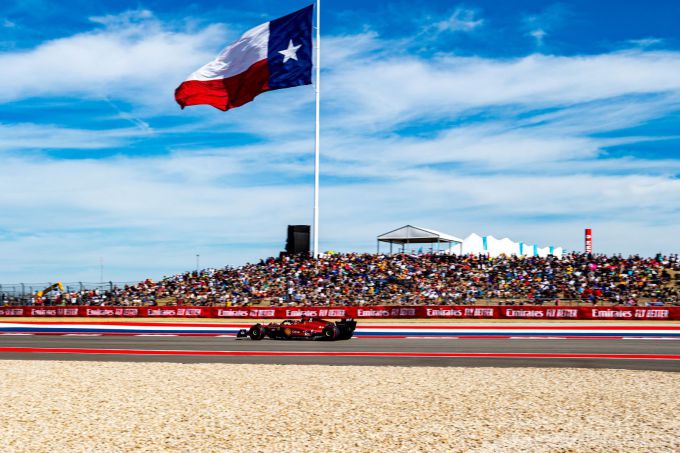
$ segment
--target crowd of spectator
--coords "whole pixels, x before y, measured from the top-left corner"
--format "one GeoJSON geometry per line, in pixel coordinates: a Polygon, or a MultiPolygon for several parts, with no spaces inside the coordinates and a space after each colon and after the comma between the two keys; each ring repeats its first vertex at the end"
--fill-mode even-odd
{"type": "Polygon", "coordinates": [[[147,280],[134,285],[106,290],[85,290],[52,294],[43,299],[34,297],[31,302],[36,304],[81,305],[115,305],[132,306],[164,304],[176,305],[250,305],[264,302],[273,305],[358,305],[473,304],[479,302],[509,304],[566,304],[575,303],[630,305],[680,305],[680,292],[673,275],[680,270],[678,255],[651,258],[577,254],[568,254],[559,259],[555,257],[497,257],[439,254],[327,254],[316,259],[300,256],[286,256],[264,260],[256,264],[186,273],[165,278],[157,282],[147,280]]]}

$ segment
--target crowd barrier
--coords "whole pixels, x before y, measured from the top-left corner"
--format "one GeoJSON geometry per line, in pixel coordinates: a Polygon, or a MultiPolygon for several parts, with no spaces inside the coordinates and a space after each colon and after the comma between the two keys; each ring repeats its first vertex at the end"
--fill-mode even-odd
{"type": "Polygon", "coordinates": [[[381,319],[425,319],[429,318],[442,319],[462,318],[491,319],[589,319],[640,320],[680,320],[680,307],[580,307],[558,306],[408,306],[322,307],[114,307],[92,306],[29,306],[25,307],[0,307],[0,317],[89,317],[93,318],[126,317],[158,318],[169,317],[208,318],[249,318],[253,319],[314,317],[331,318],[349,317],[359,319],[365,318],[381,319]]]}

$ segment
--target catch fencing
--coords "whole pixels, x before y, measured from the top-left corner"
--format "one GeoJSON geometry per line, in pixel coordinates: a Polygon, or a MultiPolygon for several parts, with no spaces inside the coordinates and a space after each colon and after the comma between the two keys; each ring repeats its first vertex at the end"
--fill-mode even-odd
{"type": "MultiPolygon", "coordinates": [[[[20,283],[0,284],[0,294],[4,294],[5,296],[20,299],[29,298],[38,291],[44,290],[56,282],[50,282],[42,283],[20,283]]],[[[137,285],[140,281],[126,282],[117,282],[109,281],[107,282],[66,282],[62,283],[66,292],[75,292],[85,290],[91,290],[110,291],[116,288],[122,288],[126,286],[137,285]]]]}

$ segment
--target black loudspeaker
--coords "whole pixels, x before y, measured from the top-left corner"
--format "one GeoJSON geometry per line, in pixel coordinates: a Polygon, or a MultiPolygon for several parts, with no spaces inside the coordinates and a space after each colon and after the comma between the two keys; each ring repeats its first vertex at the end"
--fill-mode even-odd
{"type": "Polygon", "coordinates": [[[310,248],[310,225],[288,225],[286,248],[286,252],[290,254],[309,254],[310,248]]]}

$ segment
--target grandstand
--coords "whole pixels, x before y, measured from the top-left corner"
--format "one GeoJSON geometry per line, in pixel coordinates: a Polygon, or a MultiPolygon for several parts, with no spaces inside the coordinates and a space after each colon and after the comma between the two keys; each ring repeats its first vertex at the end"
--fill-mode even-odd
{"type": "Polygon", "coordinates": [[[680,262],[677,255],[649,258],[578,254],[565,254],[560,260],[554,256],[517,256],[459,255],[444,253],[406,254],[333,254],[314,259],[303,256],[286,256],[263,260],[256,264],[190,272],[169,277],[157,282],[147,280],[134,284],[91,289],[69,289],[40,298],[35,293],[24,297],[2,295],[2,304],[73,305],[112,305],[129,306],[162,305],[224,306],[257,305],[478,305],[501,304],[618,305],[626,306],[649,305],[680,305],[680,262]]]}

